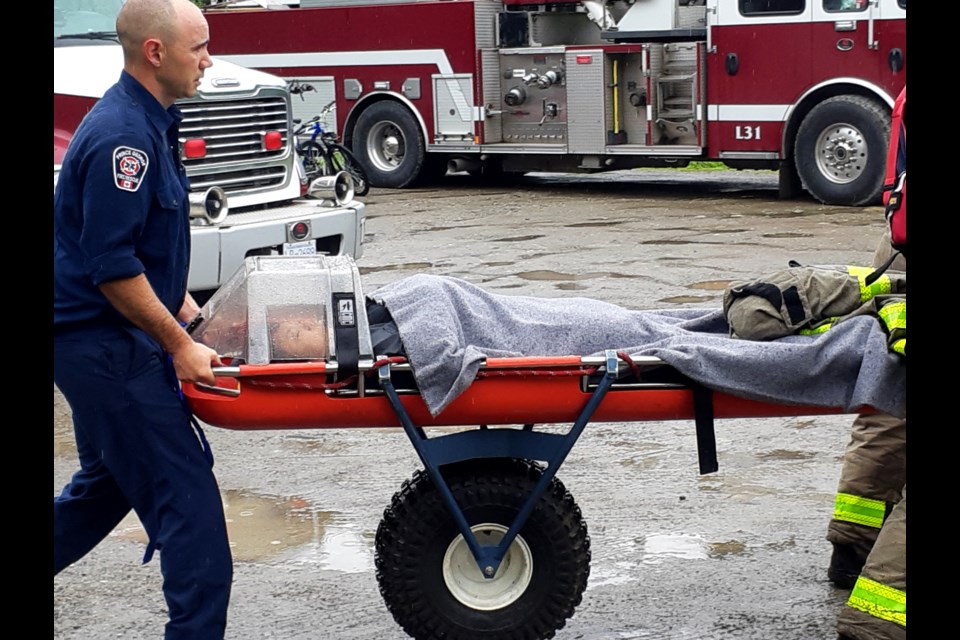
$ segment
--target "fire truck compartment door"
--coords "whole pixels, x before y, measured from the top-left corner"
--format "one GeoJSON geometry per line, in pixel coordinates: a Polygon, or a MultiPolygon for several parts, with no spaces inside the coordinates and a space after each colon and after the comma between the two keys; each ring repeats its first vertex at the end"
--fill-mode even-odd
{"type": "Polygon", "coordinates": [[[460,140],[465,137],[473,138],[475,115],[473,93],[473,78],[471,74],[436,74],[432,76],[435,100],[434,129],[436,141],[452,138],[460,140]]]}
{"type": "Polygon", "coordinates": [[[607,126],[607,108],[602,108],[598,98],[607,95],[609,82],[605,79],[605,68],[609,65],[602,50],[572,50],[565,53],[565,65],[568,80],[566,90],[566,119],[568,126],[568,148],[571,153],[600,153],[604,151],[607,126]]]}

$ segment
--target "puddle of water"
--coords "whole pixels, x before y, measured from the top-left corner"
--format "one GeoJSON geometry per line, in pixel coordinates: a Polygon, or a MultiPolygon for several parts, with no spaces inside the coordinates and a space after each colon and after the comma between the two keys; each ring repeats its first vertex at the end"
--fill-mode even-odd
{"type": "Polygon", "coordinates": [[[599,278],[624,279],[637,279],[642,278],[645,276],[628,274],[616,272],[590,272],[578,274],[574,274],[558,272],[551,270],[536,270],[534,271],[520,272],[513,275],[524,280],[541,281],[574,281],[587,280],[599,278]]]}
{"type": "Polygon", "coordinates": [[[432,268],[434,265],[428,262],[416,262],[412,263],[406,263],[373,267],[358,267],[358,271],[362,275],[379,272],[399,270],[424,270],[432,268]]]}
{"type": "MultiPolygon", "coordinates": [[[[292,555],[293,560],[313,563],[324,569],[351,573],[369,571],[373,565],[373,534],[361,532],[339,514],[314,509],[304,498],[268,496],[236,490],[227,490],[222,496],[231,548],[235,560],[243,562],[264,561],[282,554],[292,555]]],[[[131,512],[110,535],[147,544],[147,536],[135,514],[131,512]]]]}
{"type": "Polygon", "coordinates": [[[778,219],[783,219],[818,215],[822,212],[816,211],[807,211],[800,209],[795,209],[790,211],[765,211],[758,213],[754,213],[749,215],[768,217],[778,219]]]}
{"type": "Polygon", "coordinates": [[[564,291],[576,291],[585,290],[589,288],[585,285],[574,283],[559,283],[555,285],[556,289],[564,291]]]}
{"type": "Polygon", "coordinates": [[[452,230],[458,230],[470,228],[474,228],[483,226],[484,225],[472,224],[467,225],[451,226],[437,226],[427,229],[427,232],[443,231],[452,230]]]}
{"type": "Polygon", "coordinates": [[[584,279],[586,276],[577,276],[573,274],[556,272],[551,270],[538,270],[534,271],[515,273],[516,277],[526,280],[539,281],[552,281],[569,280],[584,279]]]}
{"type": "Polygon", "coordinates": [[[374,540],[374,533],[363,534],[349,527],[331,525],[327,526],[322,538],[310,544],[297,548],[290,559],[295,562],[314,564],[320,568],[347,573],[355,573],[372,572],[374,568],[373,552],[374,540]]]}
{"type": "Polygon", "coordinates": [[[779,239],[786,238],[799,238],[814,237],[814,235],[809,233],[795,232],[780,232],[776,233],[762,234],[762,237],[767,238],[779,239]]]}
{"type": "Polygon", "coordinates": [[[707,544],[698,536],[687,534],[655,534],[647,536],[641,536],[635,539],[636,543],[643,548],[644,557],[643,562],[647,564],[657,564],[665,558],[692,559],[705,559],[709,557],[707,544]]]}
{"type": "Polygon", "coordinates": [[[782,551],[795,548],[796,546],[796,540],[795,536],[791,535],[787,537],[787,539],[780,542],[776,542],[765,544],[764,548],[778,551],[782,551]]]}
{"type": "Polygon", "coordinates": [[[643,574],[639,564],[637,563],[619,562],[598,564],[592,567],[587,587],[587,591],[599,587],[611,585],[623,585],[638,581],[643,574]]]}
{"type": "Polygon", "coordinates": [[[673,296],[671,297],[663,298],[659,300],[660,302],[671,303],[696,303],[710,301],[715,298],[711,296],[673,296]]]}
{"type": "Polygon", "coordinates": [[[688,288],[700,290],[723,291],[730,285],[731,280],[711,280],[709,281],[703,281],[687,285],[688,288]]]}
{"type": "Polygon", "coordinates": [[[698,491],[702,491],[710,493],[722,491],[729,496],[729,500],[740,502],[751,502],[759,496],[779,495],[780,490],[775,488],[742,481],[734,477],[727,477],[719,476],[715,477],[705,476],[699,476],[696,482],[698,491]]]}
{"type": "Polygon", "coordinates": [[[806,460],[814,458],[816,454],[811,452],[788,450],[781,449],[771,450],[772,451],[757,454],[758,458],[766,460],[768,459],[779,460],[806,460]]]}
{"type": "Polygon", "coordinates": [[[618,226],[627,222],[626,220],[616,220],[612,221],[605,221],[585,222],[562,225],[567,228],[579,228],[602,227],[618,226]]]}
{"type": "Polygon", "coordinates": [[[536,234],[534,235],[530,235],[509,237],[505,238],[494,239],[493,242],[520,242],[537,239],[545,237],[545,235],[541,234],[536,234]]]}
{"type": "Polygon", "coordinates": [[[729,555],[738,555],[744,553],[746,550],[746,546],[742,541],[731,540],[731,541],[712,543],[708,545],[710,557],[717,558],[729,555]]]}
{"type": "Polygon", "coordinates": [[[799,419],[789,421],[787,424],[788,427],[800,430],[816,427],[820,425],[820,421],[816,419],[799,419]]]}

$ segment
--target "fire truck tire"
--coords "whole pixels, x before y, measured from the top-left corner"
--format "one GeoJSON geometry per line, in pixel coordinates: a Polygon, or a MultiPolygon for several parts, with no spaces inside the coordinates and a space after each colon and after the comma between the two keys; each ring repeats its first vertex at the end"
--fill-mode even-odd
{"type": "Polygon", "coordinates": [[[417,180],[423,168],[426,156],[424,136],[413,114],[405,107],[395,102],[381,101],[372,105],[362,112],[358,118],[353,138],[353,151],[366,171],[372,187],[401,188],[409,186],[417,180]]]}
{"type": "MultiPolygon", "coordinates": [[[[385,604],[404,631],[417,640],[552,638],[580,604],[589,574],[590,542],[582,515],[572,496],[558,479],[552,479],[491,580],[484,579],[440,494],[427,473],[421,469],[396,492],[377,529],[375,547],[376,575],[385,604]]],[[[542,475],[542,466],[520,459],[479,459],[444,466],[444,478],[481,545],[498,543],[542,475]]]]}
{"type": "Polygon", "coordinates": [[[877,101],[861,96],[841,95],[827,99],[810,110],[799,127],[795,144],[796,167],[804,188],[817,200],[830,205],[863,206],[880,203],[891,119],[890,110],[877,101]]]}

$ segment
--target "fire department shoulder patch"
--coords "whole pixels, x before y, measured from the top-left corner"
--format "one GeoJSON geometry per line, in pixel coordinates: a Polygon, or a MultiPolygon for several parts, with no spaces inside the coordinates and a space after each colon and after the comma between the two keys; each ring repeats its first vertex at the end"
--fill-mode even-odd
{"type": "Polygon", "coordinates": [[[114,180],[117,188],[135,193],[139,188],[146,173],[148,165],[148,157],[146,153],[140,150],[129,147],[119,147],[114,150],[113,157],[113,164],[114,180]]]}

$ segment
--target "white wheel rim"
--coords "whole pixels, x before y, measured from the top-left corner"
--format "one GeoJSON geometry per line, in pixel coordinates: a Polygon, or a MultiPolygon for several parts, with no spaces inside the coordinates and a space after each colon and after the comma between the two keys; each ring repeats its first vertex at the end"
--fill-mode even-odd
{"type": "MultiPolygon", "coordinates": [[[[452,596],[462,604],[476,610],[487,611],[496,610],[508,606],[520,598],[529,586],[533,571],[533,559],[528,545],[519,535],[515,538],[493,578],[485,579],[462,534],[460,534],[450,544],[443,558],[443,579],[452,596]]],[[[507,527],[492,523],[475,524],[471,529],[481,546],[496,545],[508,531],[507,527]]]]}
{"type": "Polygon", "coordinates": [[[865,138],[862,132],[852,125],[844,123],[838,123],[824,130],[818,137],[816,144],[817,165],[822,175],[832,182],[838,184],[847,184],[859,178],[865,172],[868,161],[868,150],[865,138]]]}

